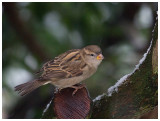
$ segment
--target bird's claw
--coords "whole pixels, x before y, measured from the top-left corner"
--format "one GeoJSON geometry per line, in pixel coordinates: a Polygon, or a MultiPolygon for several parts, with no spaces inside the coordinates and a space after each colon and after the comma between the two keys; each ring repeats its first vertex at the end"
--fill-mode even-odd
{"type": "Polygon", "coordinates": [[[76,86],[72,86],[70,87],[75,89],[72,94],[72,96],[74,96],[78,90],[85,87],[85,85],[81,85],[83,84],[76,86]]]}

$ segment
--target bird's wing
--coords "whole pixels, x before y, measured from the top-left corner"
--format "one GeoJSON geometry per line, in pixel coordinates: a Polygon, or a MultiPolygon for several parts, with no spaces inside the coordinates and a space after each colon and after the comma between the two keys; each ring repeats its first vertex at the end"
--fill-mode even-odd
{"type": "Polygon", "coordinates": [[[86,66],[86,64],[81,57],[80,53],[78,52],[81,50],[77,49],[72,49],[74,50],[70,50],[62,54],[57,57],[55,57],[55,59],[48,62],[44,64],[43,68],[42,66],[43,73],[41,77],[39,77],[43,80],[55,78],[58,79],[63,79],[70,78],[78,76],[81,76],[83,73],[82,69],[86,66]]]}

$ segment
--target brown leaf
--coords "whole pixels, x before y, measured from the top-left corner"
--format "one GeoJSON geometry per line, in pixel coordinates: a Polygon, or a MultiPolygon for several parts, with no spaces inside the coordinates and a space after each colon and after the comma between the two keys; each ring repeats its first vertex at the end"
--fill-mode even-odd
{"type": "Polygon", "coordinates": [[[76,95],[72,95],[72,94],[75,89],[71,88],[67,88],[63,89],[59,92],[55,93],[54,98],[54,106],[53,106],[56,117],[60,119],[82,119],[86,118],[89,113],[91,106],[91,100],[88,93],[87,89],[84,87],[80,89],[74,94],[76,95]]]}

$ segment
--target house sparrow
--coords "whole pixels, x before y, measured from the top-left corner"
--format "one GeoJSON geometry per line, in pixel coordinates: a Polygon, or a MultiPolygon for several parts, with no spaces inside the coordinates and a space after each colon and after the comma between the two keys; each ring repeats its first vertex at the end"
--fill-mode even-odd
{"type": "Polygon", "coordinates": [[[100,47],[99,47],[96,45],[90,45],[80,49],[73,49],[66,52],[62,54],[50,61],[44,64],[42,68],[41,68],[39,72],[42,72],[42,75],[38,78],[32,81],[26,82],[28,83],[21,84],[15,87],[15,91],[18,91],[22,96],[27,94],[34,90],[35,89],[43,85],[50,83],[57,87],[60,90],[64,88],[70,87],[75,89],[76,90],[72,93],[74,94],[79,88],[83,88],[81,86],[79,87],[75,86],[75,85],[88,78],[96,72],[97,68],[103,59],[104,58],[101,51],[100,47]]]}

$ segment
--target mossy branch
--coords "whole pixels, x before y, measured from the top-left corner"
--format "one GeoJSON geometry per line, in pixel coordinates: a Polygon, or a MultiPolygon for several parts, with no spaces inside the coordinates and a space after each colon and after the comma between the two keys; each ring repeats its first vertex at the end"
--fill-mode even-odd
{"type": "MultiPolygon", "coordinates": [[[[149,47],[147,51],[139,62],[139,63],[136,67],[132,73],[128,74],[123,77],[113,86],[108,89],[108,93],[100,96],[93,100],[94,102],[91,118],[141,118],[145,113],[149,112],[153,109],[158,105],[158,22],[156,22],[153,32],[152,39],[149,47]]],[[[148,118],[159,118],[157,117],[152,116],[148,118]]],[[[153,112],[156,113],[158,112],[153,112]]]]}

